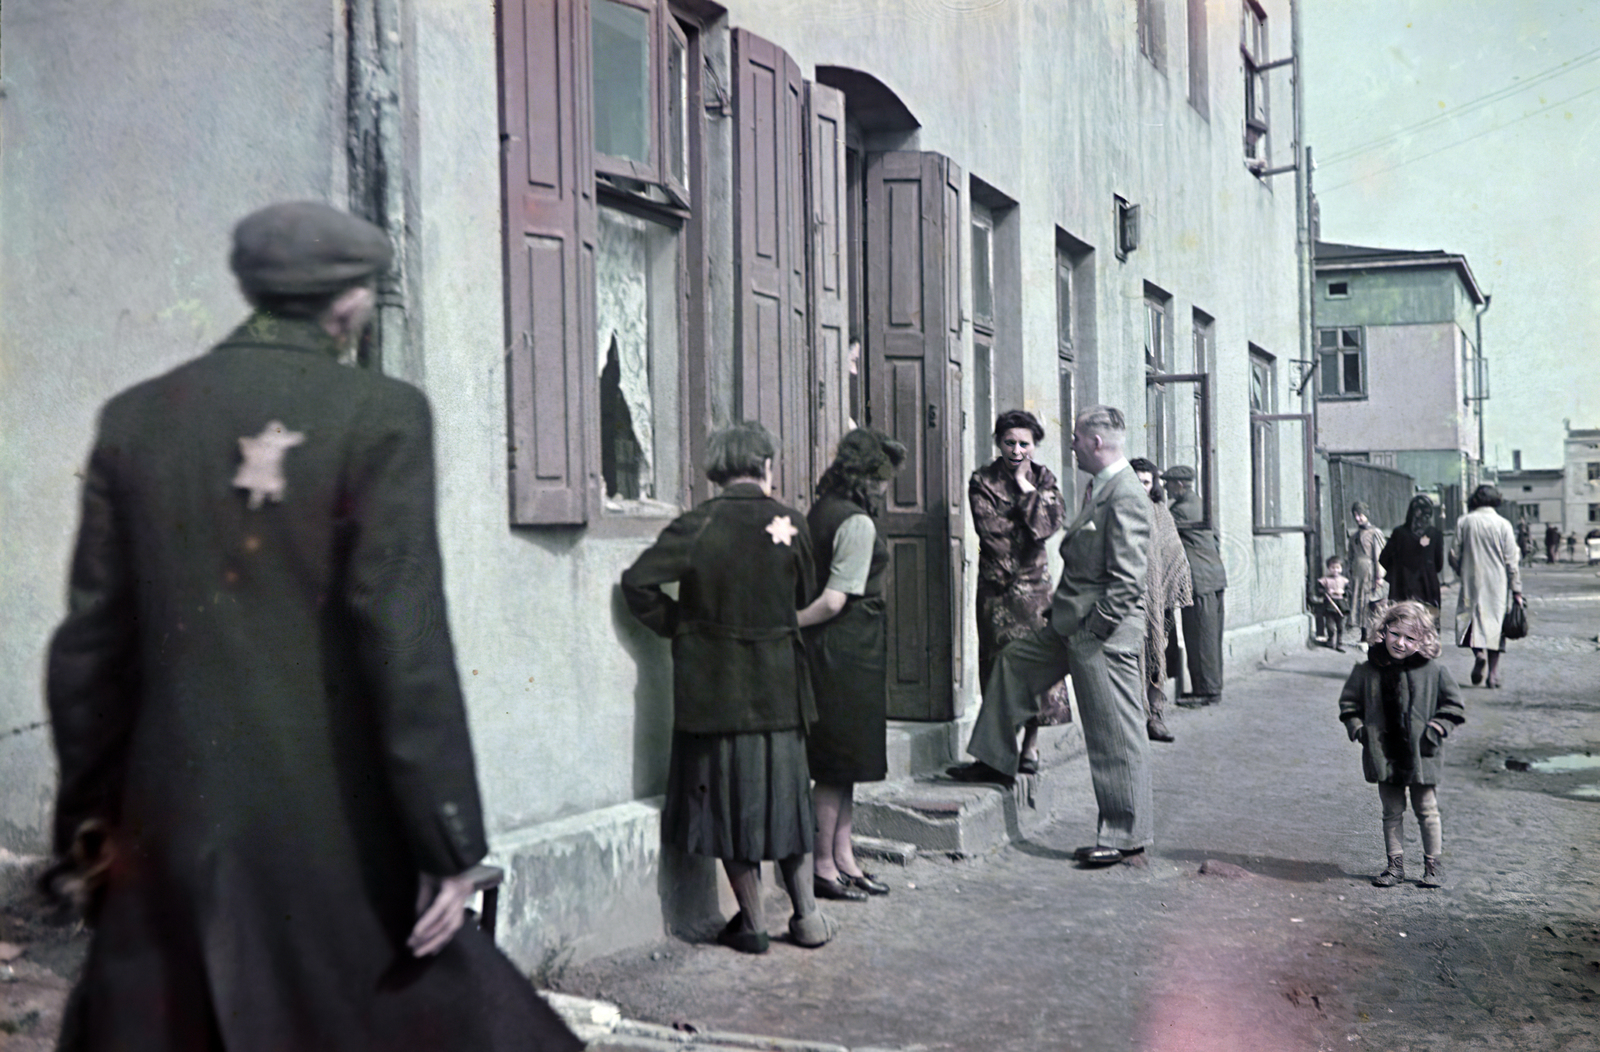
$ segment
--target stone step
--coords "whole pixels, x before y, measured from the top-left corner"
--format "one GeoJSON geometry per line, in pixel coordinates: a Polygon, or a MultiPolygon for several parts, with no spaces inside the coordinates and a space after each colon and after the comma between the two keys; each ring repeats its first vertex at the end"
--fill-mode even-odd
{"type": "Polygon", "coordinates": [[[984,854],[1047,825],[1056,813],[1068,808],[1087,808],[1092,814],[1094,802],[1083,793],[1082,778],[1069,780],[1053,772],[1062,765],[1081,760],[1083,753],[1082,735],[1076,723],[1040,730],[1041,772],[1035,776],[1020,776],[1013,788],[957,783],[942,772],[925,771],[919,776],[856,786],[853,827],[859,838],[915,845],[915,850],[965,858],[984,854]]]}

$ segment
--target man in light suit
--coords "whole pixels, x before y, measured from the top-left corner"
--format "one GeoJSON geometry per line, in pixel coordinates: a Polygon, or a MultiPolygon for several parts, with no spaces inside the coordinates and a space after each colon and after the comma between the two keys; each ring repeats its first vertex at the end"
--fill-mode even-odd
{"type": "Polygon", "coordinates": [[[1143,595],[1152,525],[1151,502],[1123,454],[1126,430],[1123,413],[1109,406],[1095,406],[1078,415],[1071,444],[1079,470],[1093,476],[1081,509],[1062,540],[1063,574],[1053,597],[1049,625],[1010,643],[1000,652],[984,688],[984,701],[967,748],[976,763],[950,769],[958,781],[1011,783],[1018,766],[1017,730],[1037,712],[1037,695],[1069,672],[1074,684],[1099,812],[1097,844],[1078,849],[1074,857],[1086,866],[1138,860],[1152,840],[1152,790],[1139,658],[1145,626],[1143,595]]]}

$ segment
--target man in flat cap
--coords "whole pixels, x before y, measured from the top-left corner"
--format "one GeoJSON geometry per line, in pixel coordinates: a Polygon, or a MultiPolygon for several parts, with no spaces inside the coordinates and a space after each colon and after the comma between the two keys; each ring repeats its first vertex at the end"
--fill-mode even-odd
{"type": "Polygon", "coordinates": [[[1177,526],[1191,570],[1194,600],[1192,605],[1180,609],[1180,616],[1190,688],[1180,696],[1177,703],[1187,708],[1220,703],[1223,687],[1223,665],[1224,593],[1227,582],[1218,536],[1206,520],[1202,500],[1195,487],[1196,473],[1192,466],[1175,465],[1161,475],[1171,497],[1169,509],[1177,526]]]}
{"type": "Polygon", "coordinates": [[[473,868],[487,851],[475,772],[446,615],[436,529],[430,411],[422,393],[400,381],[342,366],[374,310],[373,278],[392,258],[379,229],[320,203],[269,206],[237,225],[231,263],[254,314],[211,352],[116,396],[104,407],[85,478],[67,616],[50,643],[47,690],[60,772],[53,836],[57,856],[77,859],[95,935],[63,1028],[63,1049],[262,1050],[581,1048],[579,1043],[479,930],[461,925],[473,868]]]}

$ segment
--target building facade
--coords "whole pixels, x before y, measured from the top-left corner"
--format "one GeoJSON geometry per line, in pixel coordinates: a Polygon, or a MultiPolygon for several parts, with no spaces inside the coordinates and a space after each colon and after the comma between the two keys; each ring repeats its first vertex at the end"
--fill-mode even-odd
{"type": "Polygon", "coordinates": [[[1581,539],[1585,538],[1589,531],[1600,528],[1600,429],[1574,429],[1568,424],[1564,444],[1564,474],[1562,498],[1564,519],[1562,524],[1565,531],[1576,534],[1581,539]]]}
{"type": "Polygon", "coordinates": [[[1464,256],[1436,251],[1404,251],[1320,242],[1316,243],[1313,323],[1318,375],[1318,444],[1331,455],[1367,461],[1412,475],[1418,489],[1436,494],[1449,524],[1464,510],[1464,497],[1478,482],[1482,471],[1481,430],[1477,415],[1487,394],[1485,362],[1479,348],[1478,315],[1488,308],[1489,298],[1481,291],[1464,256]]]}
{"type": "Polygon", "coordinates": [[[739,418],[760,418],[780,437],[779,492],[801,506],[852,421],[890,430],[912,450],[879,521],[893,548],[890,699],[896,719],[956,725],[975,711],[975,536],[964,506],[967,474],[994,455],[988,425],[1006,407],[1032,409],[1049,430],[1039,457],[1080,493],[1063,440],[1076,410],[1100,401],[1126,410],[1134,452],[1196,467],[1229,567],[1227,654],[1237,668],[1304,642],[1306,439],[1291,76],[1291,9],[1286,0],[1110,0],[921,5],[885,0],[504,0],[353,0],[335,5],[130,2],[104,6],[92,20],[64,0],[4,9],[4,145],[0,160],[0,335],[5,351],[1,578],[9,625],[1,651],[0,845],[42,851],[54,777],[39,688],[44,642],[61,613],[79,470],[99,404],[113,392],[204,351],[245,313],[224,261],[232,222],[273,199],[312,198],[345,204],[387,226],[401,251],[381,287],[380,338],[368,364],[422,386],[434,404],[445,576],[495,857],[507,870],[499,937],[526,967],[607,952],[701,920],[718,904],[713,868],[661,850],[658,820],[671,724],[669,649],[626,614],[617,577],[671,517],[709,492],[697,468],[708,432],[739,418]]]}

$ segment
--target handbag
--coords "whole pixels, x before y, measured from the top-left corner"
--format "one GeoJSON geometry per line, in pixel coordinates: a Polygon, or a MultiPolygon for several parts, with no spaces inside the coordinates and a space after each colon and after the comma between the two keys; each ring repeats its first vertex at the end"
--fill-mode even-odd
{"type": "Polygon", "coordinates": [[[1522,639],[1528,635],[1529,629],[1525,603],[1512,600],[1503,618],[1501,634],[1504,639],[1522,639]]]}

